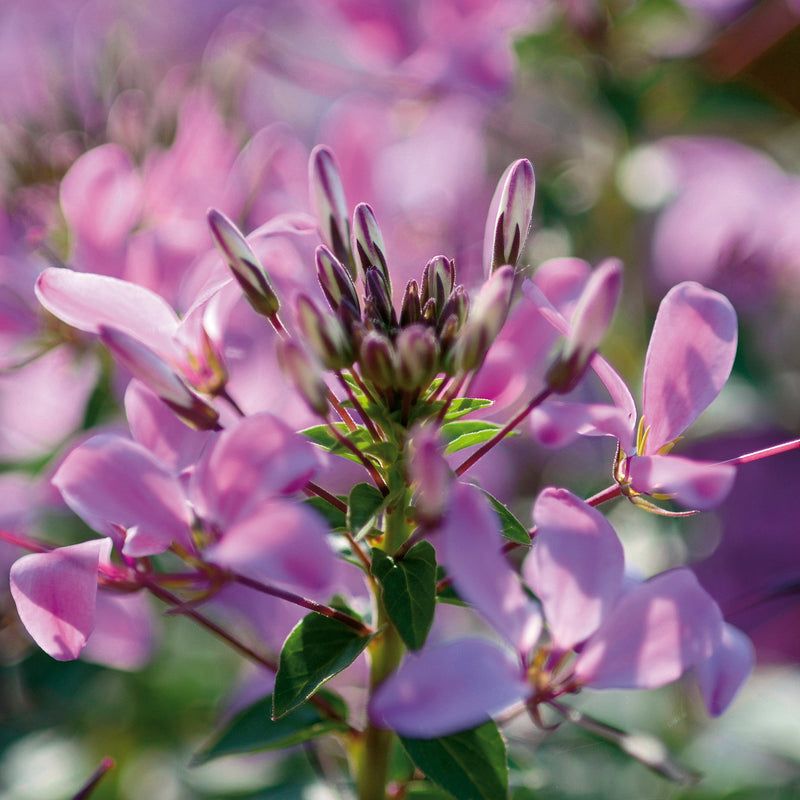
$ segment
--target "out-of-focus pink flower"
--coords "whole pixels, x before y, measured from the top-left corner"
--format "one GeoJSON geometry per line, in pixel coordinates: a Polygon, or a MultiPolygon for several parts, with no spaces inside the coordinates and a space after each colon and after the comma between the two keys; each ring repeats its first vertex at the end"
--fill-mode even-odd
{"type": "Polygon", "coordinates": [[[376,692],[369,708],[374,723],[395,729],[402,735],[427,738],[466,729],[520,701],[534,705],[584,686],[592,688],[654,688],[674,681],[692,667],[700,667],[704,693],[712,713],[719,713],[730,702],[749,671],[745,646],[739,646],[740,634],[726,633],[719,608],[687,569],[670,570],[632,588],[623,583],[624,560],[621,545],[605,517],[565,490],[545,489],[535,503],[536,546],[523,564],[524,580],[538,598],[544,615],[526,594],[516,575],[500,553],[500,529],[479,489],[456,486],[450,513],[438,535],[445,539],[443,560],[460,595],[474,606],[514,649],[516,659],[504,648],[486,640],[466,639],[427,648],[408,658],[376,692]],[[544,618],[550,642],[539,643],[544,618]]]}

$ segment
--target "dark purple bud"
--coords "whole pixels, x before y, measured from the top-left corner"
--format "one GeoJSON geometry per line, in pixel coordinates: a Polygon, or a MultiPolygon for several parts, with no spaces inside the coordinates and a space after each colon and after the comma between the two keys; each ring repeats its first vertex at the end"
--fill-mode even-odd
{"type": "Polygon", "coordinates": [[[320,225],[321,232],[324,240],[342,264],[346,265],[352,279],[356,278],[352,265],[353,261],[350,249],[350,231],[346,199],[339,169],[335,157],[329,148],[319,145],[312,151],[309,163],[309,180],[311,191],[311,201],[320,225]]]}
{"type": "Polygon", "coordinates": [[[249,302],[256,312],[267,317],[274,317],[280,309],[280,302],[264,268],[243,235],[230,219],[216,209],[209,209],[207,216],[213,238],[217,246],[223,254],[249,302]]]}
{"type": "Polygon", "coordinates": [[[526,159],[520,159],[509,166],[498,184],[493,203],[497,202],[497,213],[493,225],[493,240],[490,272],[504,265],[516,265],[525,242],[532,217],[535,189],[535,179],[532,164],[526,159]]]}
{"type": "Polygon", "coordinates": [[[430,260],[423,271],[422,281],[421,302],[424,306],[428,299],[434,299],[437,318],[454,285],[454,263],[441,255],[430,260]]]}
{"type": "Polygon", "coordinates": [[[312,357],[296,343],[289,340],[279,340],[277,350],[279,364],[282,370],[292,383],[313,412],[324,418],[328,413],[328,389],[323,379],[320,367],[312,357]]]}
{"type": "Polygon", "coordinates": [[[355,208],[353,226],[354,248],[356,259],[365,275],[369,266],[379,269],[384,279],[390,296],[391,296],[391,282],[389,274],[382,235],[371,207],[365,203],[361,203],[355,208]]]}
{"type": "Polygon", "coordinates": [[[367,315],[376,327],[391,330],[397,327],[397,319],[391,301],[391,294],[381,272],[377,267],[370,266],[366,268],[365,277],[366,292],[365,301],[367,315]]]}
{"type": "Polygon", "coordinates": [[[448,320],[451,316],[455,316],[459,329],[466,321],[469,314],[469,298],[463,287],[459,285],[452,291],[443,308],[440,315],[440,329],[442,329],[446,320],[448,320]]]}
{"type": "Polygon", "coordinates": [[[345,296],[356,309],[360,308],[358,297],[354,284],[349,272],[334,254],[325,245],[319,245],[315,252],[315,258],[319,283],[332,310],[337,310],[345,296]]]}
{"type": "Polygon", "coordinates": [[[438,371],[439,361],[439,345],[432,329],[426,325],[416,324],[402,329],[398,335],[395,344],[397,356],[397,381],[400,388],[410,391],[426,388],[433,379],[438,371]]]}
{"type": "Polygon", "coordinates": [[[401,310],[400,321],[401,327],[418,322],[421,318],[422,313],[420,300],[419,287],[415,280],[411,280],[407,285],[403,298],[401,310]]]}
{"type": "Polygon", "coordinates": [[[376,331],[368,331],[361,343],[359,362],[361,366],[362,374],[378,388],[383,389],[392,387],[396,384],[397,368],[397,359],[393,346],[387,337],[376,331]]]}

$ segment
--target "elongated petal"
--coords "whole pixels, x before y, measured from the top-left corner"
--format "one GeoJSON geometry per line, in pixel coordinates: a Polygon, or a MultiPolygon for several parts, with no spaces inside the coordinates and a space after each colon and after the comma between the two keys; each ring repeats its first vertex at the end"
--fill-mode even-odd
{"type": "Polygon", "coordinates": [[[526,581],[540,599],[554,644],[559,649],[565,651],[586,639],[597,629],[610,610],[620,592],[624,569],[624,556],[622,546],[615,532],[603,515],[566,490],[547,488],[541,492],[534,505],[533,518],[537,528],[534,547],[524,564],[523,574],[526,581]]]}
{"type": "Polygon", "coordinates": [[[444,546],[441,558],[453,580],[460,595],[474,606],[481,615],[521,653],[527,654],[539,637],[542,624],[540,612],[524,591],[518,577],[501,551],[502,541],[498,519],[479,488],[459,483],[453,487],[450,509],[437,536],[436,543],[442,542],[444,546]]]}
{"type": "Polygon", "coordinates": [[[724,624],[721,642],[711,657],[700,662],[696,667],[697,676],[705,702],[710,714],[717,716],[726,710],[751,672],[755,662],[755,649],[746,635],[733,626],[724,624]]]}
{"type": "Polygon", "coordinates": [[[727,497],[733,485],[736,473],[736,467],[732,465],[698,461],[683,457],[670,455],[658,456],[635,456],[628,459],[628,471],[632,487],[637,491],[648,494],[660,493],[668,495],[685,507],[702,511],[715,508],[727,497]]]}
{"type": "Polygon", "coordinates": [[[102,325],[122,330],[149,347],[167,356],[176,355],[173,337],[178,328],[179,320],[172,308],[157,294],[141,286],[108,276],[77,272],[61,268],[49,268],[44,270],[37,280],[36,293],[39,300],[46,309],[69,325],[90,333],[98,333],[102,325]]]}
{"type": "Polygon", "coordinates": [[[311,443],[270,414],[260,413],[249,417],[221,433],[198,466],[190,487],[192,498],[202,515],[223,526],[230,525],[247,516],[260,502],[280,494],[291,494],[304,486],[319,466],[319,460],[311,443]]]}
{"type": "Polygon", "coordinates": [[[579,681],[595,688],[655,688],[676,680],[689,668],[710,657],[721,639],[723,622],[718,606],[701,587],[693,574],[688,569],[677,569],[659,575],[623,595],[601,627],[587,642],[575,664],[574,672],[579,681]]]}
{"type": "Polygon", "coordinates": [[[369,706],[369,716],[374,724],[395,730],[401,735],[414,738],[433,738],[468,729],[486,721],[490,716],[525,698],[528,692],[520,667],[511,654],[494,644],[481,639],[462,639],[426,649],[407,656],[397,672],[390,676],[375,692],[369,706]]]}
{"type": "Polygon", "coordinates": [[[110,534],[119,526],[126,529],[136,527],[137,531],[124,545],[126,555],[143,556],[164,552],[174,540],[188,545],[190,513],[179,482],[142,447],[119,436],[101,435],[92,438],[75,449],[66,457],[51,480],[72,510],[97,531],[110,534]]]}
{"type": "Polygon", "coordinates": [[[737,347],[737,320],[735,312],[727,298],[694,282],[684,282],[672,288],[662,301],[655,321],[645,362],[643,385],[643,414],[646,426],[651,427],[644,455],[650,455],[681,434],[718,395],[730,374],[737,347]]]}
{"type": "Polygon", "coordinates": [[[46,553],[29,554],[18,560],[11,568],[10,580],[11,590],[21,620],[30,634],[39,646],[56,660],[72,660],[79,656],[94,628],[98,567],[101,557],[108,558],[112,544],[111,539],[98,539],[62,548],[46,553]]]}
{"type": "Polygon", "coordinates": [[[546,447],[557,448],[565,447],[581,435],[593,436],[610,435],[622,440],[627,438],[630,427],[630,419],[627,411],[614,405],[549,401],[534,409],[530,419],[532,431],[537,440],[546,447]]]}
{"type": "Polygon", "coordinates": [[[315,591],[319,591],[329,586],[333,577],[336,560],[327,539],[328,529],[320,516],[303,505],[283,500],[272,500],[263,503],[249,516],[226,530],[218,543],[206,549],[203,554],[209,562],[231,569],[253,579],[269,583],[276,582],[315,591]]]}

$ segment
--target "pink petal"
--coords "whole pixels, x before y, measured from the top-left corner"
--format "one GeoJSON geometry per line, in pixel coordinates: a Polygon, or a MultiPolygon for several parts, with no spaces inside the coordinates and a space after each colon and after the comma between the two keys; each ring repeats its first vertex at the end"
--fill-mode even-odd
{"type": "Polygon", "coordinates": [[[120,329],[149,347],[168,356],[178,354],[173,341],[179,322],[174,310],[158,295],[148,289],[116,278],[58,268],[48,268],[43,271],[36,282],[36,295],[46,309],[69,325],[90,333],[98,333],[102,326],[120,329]]]}
{"type": "Polygon", "coordinates": [[[137,557],[164,552],[174,540],[190,546],[189,537],[190,511],[178,480],[162,467],[142,446],[118,436],[100,435],[90,439],[69,453],[51,480],[72,510],[97,531],[108,534],[115,533],[118,527],[135,529],[128,538],[123,549],[126,555],[137,557]]]}
{"type": "Polygon", "coordinates": [[[596,436],[601,435],[611,435],[622,441],[627,440],[630,429],[630,418],[625,410],[614,405],[547,401],[532,412],[530,420],[533,434],[540,443],[547,447],[560,448],[567,446],[580,435],[596,436]]]}
{"type": "Polygon", "coordinates": [[[732,488],[736,474],[736,467],[732,465],[699,461],[678,456],[669,455],[633,456],[628,459],[627,467],[632,486],[636,491],[648,494],[667,494],[685,507],[702,511],[712,509],[722,503],[732,488]]]}
{"type": "Polygon", "coordinates": [[[537,528],[534,546],[524,565],[523,572],[526,581],[540,600],[555,646],[565,652],[590,636],[607,616],[621,589],[624,569],[624,556],[622,546],[615,532],[603,515],[566,490],[547,488],[540,493],[533,508],[533,518],[537,528]]]}
{"type": "Polygon", "coordinates": [[[81,656],[85,660],[118,669],[131,671],[141,669],[151,659],[155,643],[153,616],[145,593],[125,594],[100,590],[97,594],[96,602],[95,625],[81,656]]]}
{"type": "Polygon", "coordinates": [[[730,374],[737,347],[737,319],[733,307],[724,296],[693,282],[684,282],[672,288],[660,305],[647,351],[643,383],[643,413],[645,424],[650,430],[644,455],[656,453],[662,446],[678,437],[718,395],[730,374]]]}
{"type": "Polygon", "coordinates": [[[528,653],[539,638],[542,622],[537,606],[526,595],[515,572],[501,551],[503,541],[498,518],[479,489],[465,484],[456,484],[453,488],[450,508],[436,536],[437,549],[441,543],[440,557],[462,598],[473,605],[479,613],[521,653],[528,653]]]}
{"type": "Polygon", "coordinates": [[[755,649],[746,635],[731,625],[725,624],[723,628],[722,639],[712,656],[698,663],[696,669],[698,679],[705,702],[710,714],[718,716],[728,707],[751,672],[755,661],[755,649]]]}
{"type": "Polygon", "coordinates": [[[224,531],[221,540],[204,551],[204,557],[210,562],[263,582],[276,582],[314,591],[321,591],[330,586],[337,561],[326,537],[329,531],[319,514],[302,505],[284,500],[272,500],[263,503],[248,517],[224,531]]]}
{"type": "Polygon", "coordinates": [[[203,460],[199,463],[191,485],[191,493],[199,510],[212,521],[224,525],[246,517],[259,502],[279,494],[291,494],[302,488],[321,464],[314,449],[308,440],[296,433],[271,414],[262,413],[249,416],[219,435],[203,460]]]}
{"type": "Polygon", "coordinates": [[[655,688],[676,680],[688,669],[712,655],[722,636],[722,617],[716,604],[700,586],[693,573],[686,569],[677,569],[657,576],[623,595],[601,627],[587,642],[574,665],[575,676],[580,682],[595,688],[655,688]]]}
{"type": "Polygon", "coordinates": [[[98,539],[58,549],[45,553],[29,554],[16,561],[11,570],[11,591],[21,620],[32,637],[43,650],[57,660],[70,660],[78,657],[94,627],[98,566],[101,556],[108,557],[112,544],[111,539],[98,539]]]}
{"type": "Polygon", "coordinates": [[[530,691],[519,664],[505,651],[489,641],[477,639],[461,639],[408,655],[397,671],[381,684],[374,694],[369,705],[369,717],[379,727],[391,728],[401,735],[414,738],[433,738],[468,729],[486,721],[489,717],[524,699],[530,691]]]}

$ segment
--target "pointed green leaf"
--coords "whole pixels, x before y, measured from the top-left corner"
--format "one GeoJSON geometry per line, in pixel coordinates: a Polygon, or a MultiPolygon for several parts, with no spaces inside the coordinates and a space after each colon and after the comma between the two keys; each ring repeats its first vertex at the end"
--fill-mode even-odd
{"type": "Polygon", "coordinates": [[[373,518],[384,502],[384,498],[380,491],[373,485],[365,483],[359,483],[352,488],[348,500],[347,527],[354,536],[373,518]]]}
{"type": "Polygon", "coordinates": [[[451,403],[445,416],[445,421],[449,422],[474,411],[492,405],[492,400],[482,398],[460,397],[454,399],[451,403]]]}
{"type": "Polygon", "coordinates": [[[343,670],[362,652],[374,635],[361,635],[353,628],[335,619],[313,612],[303,618],[287,637],[281,652],[274,686],[272,717],[276,720],[299,706],[329,679],[343,670]]]}
{"type": "Polygon", "coordinates": [[[500,519],[502,527],[502,535],[507,539],[518,544],[528,546],[531,544],[531,538],[528,530],[512,513],[507,507],[488,492],[481,490],[490,502],[500,519]]]}
{"type": "Polygon", "coordinates": [[[504,800],[508,795],[508,769],[505,743],[495,723],[489,720],[479,727],[459,733],[434,739],[409,739],[401,737],[402,744],[417,767],[430,779],[452,794],[458,800],[504,800]]]}
{"type": "MultiPolygon", "coordinates": [[[[235,754],[242,754],[286,748],[328,733],[348,730],[347,724],[340,720],[327,718],[313,705],[307,704],[295,709],[278,720],[271,720],[272,695],[268,695],[238,713],[195,754],[192,760],[192,765],[199,765],[218,757],[235,754]]],[[[345,704],[337,695],[325,692],[325,699],[344,720],[347,710],[345,704]]]]}
{"type": "MultiPolygon", "coordinates": [[[[441,437],[446,444],[445,453],[449,454],[473,445],[484,443],[494,437],[501,428],[499,425],[482,420],[462,420],[444,424],[441,429],[441,437]]],[[[515,435],[516,432],[510,432],[506,435],[515,435]]]]}
{"type": "Polygon", "coordinates": [[[421,541],[414,545],[399,562],[381,550],[373,547],[372,554],[372,573],[381,585],[383,602],[385,610],[407,647],[414,651],[423,646],[433,620],[436,597],[436,562],[434,549],[429,542],[421,541]]]}

